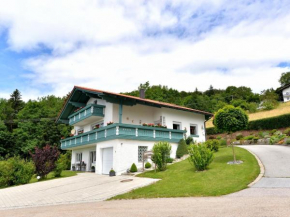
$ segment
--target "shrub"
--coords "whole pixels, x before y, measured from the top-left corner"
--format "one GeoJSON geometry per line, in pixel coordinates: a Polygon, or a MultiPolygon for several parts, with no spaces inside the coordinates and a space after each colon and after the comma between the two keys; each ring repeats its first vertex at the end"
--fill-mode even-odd
{"type": "Polygon", "coordinates": [[[151,168],[151,164],[148,162],[146,162],[145,167],[147,169],[151,168]]]}
{"type": "Polygon", "coordinates": [[[227,141],[225,139],[221,139],[220,142],[220,146],[222,147],[227,146],[227,141]]]}
{"type": "Polygon", "coordinates": [[[205,142],[206,147],[210,149],[211,151],[218,152],[220,143],[218,140],[209,140],[205,142]]]}
{"type": "Polygon", "coordinates": [[[249,122],[248,130],[270,130],[274,128],[275,129],[290,127],[290,114],[287,114],[283,115],[273,117],[252,121],[249,122]]]}
{"type": "Polygon", "coordinates": [[[152,160],[155,164],[160,172],[166,170],[167,166],[166,160],[170,155],[171,149],[171,145],[167,142],[157,142],[159,143],[155,143],[152,150],[153,151],[152,160]]]}
{"type": "Polygon", "coordinates": [[[278,143],[286,137],[285,135],[274,135],[270,137],[270,144],[277,144],[278,143]]]}
{"type": "Polygon", "coordinates": [[[12,186],[14,185],[25,184],[29,182],[34,174],[35,168],[32,162],[23,160],[19,157],[14,157],[10,158],[6,161],[1,161],[0,164],[0,186],[3,187],[12,186]]]}
{"type": "Polygon", "coordinates": [[[189,150],[189,161],[198,171],[202,171],[208,168],[209,164],[213,161],[213,152],[207,148],[203,145],[190,145],[189,150]]]}
{"type": "Polygon", "coordinates": [[[37,147],[35,149],[35,154],[32,154],[30,153],[32,157],[32,159],[35,165],[37,175],[39,175],[42,179],[46,177],[48,173],[54,170],[56,166],[56,162],[58,158],[59,154],[57,147],[52,147],[48,145],[45,146],[45,147],[41,149],[37,147]]]}
{"type": "Polygon", "coordinates": [[[289,145],[290,143],[290,138],[287,138],[286,140],[286,144],[289,145]]]}
{"type": "Polygon", "coordinates": [[[253,137],[253,140],[256,145],[257,141],[258,143],[259,137],[255,137],[257,136],[253,137]]]}
{"type": "Polygon", "coordinates": [[[181,139],[178,144],[178,147],[176,152],[176,156],[177,158],[181,158],[183,156],[188,153],[188,149],[187,151],[188,148],[186,143],[184,139],[181,139]]]}
{"type": "Polygon", "coordinates": [[[284,134],[287,134],[285,135],[290,136],[290,128],[286,128],[288,129],[285,129],[284,134]]]}
{"type": "Polygon", "coordinates": [[[137,165],[136,167],[135,163],[133,163],[130,169],[130,172],[135,173],[133,172],[137,172],[137,165]]]}
{"type": "Polygon", "coordinates": [[[223,138],[221,136],[217,136],[217,137],[215,138],[219,140],[223,138]]]}
{"type": "Polygon", "coordinates": [[[281,131],[277,131],[273,134],[276,135],[282,135],[282,132],[281,131]]]}
{"type": "Polygon", "coordinates": [[[213,135],[209,136],[209,139],[216,139],[215,136],[211,136],[213,135]]]}
{"type": "Polygon", "coordinates": [[[244,140],[253,140],[255,136],[253,135],[249,135],[245,137],[244,136],[244,140]]]}
{"type": "Polygon", "coordinates": [[[67,162],[67,155],[65,154],[61,154],[59,158],[56,163],[56,166],[54,170],[54,176],[56,177],[60,177],[62,172],[62,171],[66,169],[68,165],[67,162]]]}
{"type": "Polygon", "coordinates": [[[13,178],[13,168],[12,164],[7,161],[0,161],[0,187],[6,187],[12,185],[11,181],[13,178]]]}
{"type": "Polygon", "coordinates": [[[190,136],[186,138],[186,144],[189,145],[193,143],[194,143],[193,138],[190,136]]]}
{"type": "Polygon", "coordinates": [[[166,162],[169,163],[173,163],[173,161],[174,159],[169,157],[169,158],[166,159],[166,162]]]}
{"type": "Polygon", "coordinates": [[[209,127],[211,128],[206,128],[206,134],[209,135],[214,135],[220,133],[222,133],[214,127],[209,127]]]}
{"type": "Polygon", "coordinates": [[[270,131],[270,135],[273,135],[276,131],[277,133],[277,129],[273,129],[270,131]]]}
{"type": "Polygon", "coordinates": [[[236,140],[241,140],[243,137],[243,135],[241,134],[237,134],[236,136],[236,140]]]}

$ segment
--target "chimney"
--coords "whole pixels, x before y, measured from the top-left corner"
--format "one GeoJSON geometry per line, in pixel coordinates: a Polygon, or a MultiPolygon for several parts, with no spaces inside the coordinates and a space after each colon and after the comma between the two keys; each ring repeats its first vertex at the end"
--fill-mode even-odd
{"type": "Polygon", "coordinates": [[[145,99],[145,89],[141,89],[139,90],[140,94],[139,97],[143,99],[145,99]]]}

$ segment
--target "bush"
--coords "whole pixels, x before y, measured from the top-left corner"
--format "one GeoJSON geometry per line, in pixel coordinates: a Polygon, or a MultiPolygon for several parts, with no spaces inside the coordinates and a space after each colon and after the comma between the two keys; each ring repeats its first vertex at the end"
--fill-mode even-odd
{"type": "Polygon", "coordinates": [[[152,150],[153,152],[152,158],[151,158],[153,162],[154,162],[157,167],[159,171],[163,171],[166,170],[167,166],[166,160],[170,155],[171,149],[171,145],[167,142],[157,142],[159,143],[155,143],[152,150]]]}
{"type": "Polygon", "coordinates": [[[23,160],[19,157],[13,157],[11,158],[10,158],[6,161],[1,161],[0,164],[0,187],[4,187],[28,183],[31,179],[34,173],[35,169],[35,168],[32,162],[23,160]]]}
{"type": "Polygon", "coordinates": [[[166,159],[166,162],[169,163],[173,163],[173,161],[174,159],[169,157],[169,158],[166,159]]]}
{"type": "Polygon", "coordinates": [[[217,137],[215,138],[219,140],[223,138],[221,136],[217,136],[217,137]]]}
{"type": "Polygon", "coordinates": [[[148,162],[146,162],[145,167],[147,169],[151,168],[151,164],[148,162]]]}
{"type": "Polygon", "coordinates": [[[273,129],[270,131],[270,135],[273,135],[276,131],[277,133],[277,129],[273,129]]]}
{"type": "Polygon", "coordinates": [[[255,136],[253,135],[249,135],[245,137],[244,136],[244,140],[253,140],[255,136]]]}
{"type": "Polygon", "coordinates": [[[178,147],[176,153],[176,158],[180,158],[186,154],[188,153],[188,148],[186,143],[184,139],[181,139],[178,144],[178,147]]]}
{"type": "Polygon", "coordinates": [[[227,146],[227,141],[225,139],[221,139],[220,142],[220,146],[222,147],[227,146]]]}
{"type": "Polygon", "coordinates": [[[36,172],[41,178],[42,179],[46,178],[47,174],[55,169],[56,165],[56,162],[59,156],[59,152],[57,147],[52,147],[48,145],[47,145],[41,149],[37,147],[35,149],[35,154],[31,154],[33,162],[34,162],[36,168],[36,172]]]}
{"type": "Polygon", "coordinates": [[[209,164],[213,161],[213,152],[207,148],[203,145],[190,145],[189,150],[189,161],[198,171],[202,171],[208,168],[209,164]]]}
{"type": "Polygon", "coordinates": [[[133,172],[137,172],[137,165],[136,167],[135,163],[133,163],[130,169],[130,172],[135,173],[133,172]]]}
{"type": "Polygon", "coordinates": [[[209,139],[216,139],[215,136],[211,136],[213,135],[209,136],[209,139]]]}
{"type": "Polygon", "coordinates": [[[205,142],[206,147],[210,149],[211,151],[218,152],[220,143],[218,140],[209,140],[205,142]]]}
{"type": "Polygon", "coordinates": [[[67,155],[65,154],[61,154],[59,158],[56,163],[56,166],[54,170],[54,176],[57,177],[61,177],[61,175],[62,171],[66,169],[68,165],[67,160],[67,155]]]}
{"type": "Polygon", "coordinates": [[[209,127],[211,128],[206,128],[206,134],[209,135],[214,135],[220,133],[222,132],[220,132],[214,127],[209,127]]]}
{"type": "Polygon", "coordinates": [[[238,134],[237,136],[236,134],[236,140],[240,140],[244,137],[243,136],[242,134],[238,134]]]}
{"type": "Polygon", "coordinates": [[[290,138],[287,138],[286,140],[286,144],[289,145],[290,143],[290,138]]]}
{"type": "Polygon", "coordinates": [[[278,143],[286,137],[285,135],[274,135],[270,137],[270,144],[277,144],[278,143]]]}
{"type": "Polygon", "coordinates": [[[274,117],[251,121],[249,123],[248,129],[251,130],[270,130],[274,128],[275,129],[290,127],[290,114],[287,114],[283,115],[274,117]]]}
{"type": "Polygon", "coordinates": [[[193,143],[194,143],[194,141],[192,137],[190,136],[186,138],[186,144],[189,145],[193,143]]]}
{"type": "Polygon", "coordinates": [[[288,129],[285,129],[284,134],[287,134],[285,135],[290,136],[290,128],[286,128],[288,129]]]}

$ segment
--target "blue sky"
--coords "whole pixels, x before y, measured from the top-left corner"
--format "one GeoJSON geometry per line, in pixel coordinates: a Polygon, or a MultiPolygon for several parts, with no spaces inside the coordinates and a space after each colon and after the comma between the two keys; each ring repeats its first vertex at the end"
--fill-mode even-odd
{"type": "Polygon", "coordinates": [[[289,13],[290,5],[287,0],[267,1],[193,0],[157,1],[102,1],[88,0],[68,2],[64,0],[23,1],[9,0],[11,1],[0,0],[1,5],[0,14],[0,97],[7,97],[16,87],[20,90],[25,100],[52,94],[62,96],[68,93],[74,85],[79,85],[118,92],[134,90],[140,83],[148,81],[152,84],[162,84],[181,90],[189,91],[194,89],[205,90],[211,85],[217,88],[224,88],[230,85],[249,86],[257,93],[267,88],[279,86],[278,80],[282,72],[290,71],[290,17],[289,13]]]}

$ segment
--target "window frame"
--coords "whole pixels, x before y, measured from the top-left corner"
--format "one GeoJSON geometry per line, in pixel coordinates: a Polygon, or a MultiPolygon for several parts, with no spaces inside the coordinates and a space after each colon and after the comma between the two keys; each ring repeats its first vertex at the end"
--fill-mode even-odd
{"type": "Polygon", "coordinates": [[[138,157],[137,155],[138,159],[138,163],[144,162],[143,161],[144,152],[146,152],[148,151],[148,146],[138,146],[138,157]],[[143,150],[141,157],[141,159],[139,159],[140,149],[141,148],[146,148],[146,150],[143,150]]]}
{"type": "Polygon", "coordinates": [[[190,124],[189,133],[190,131],[190,136],[193,137],[199,137],[198,126],[197,124],[190,124]],[[195,127],[195,134],[192,134],[191,131],[191,127],[195,127]]]}
{"type": "Polygon", "coordinates": [[[174,121],[172,123],[172,128],[173,130],[174,128],[173,124],[174,125],[179,125],[179,129],[174,129],[176,130],[181,130],[182,128],[182,122],[174,121]]]}

